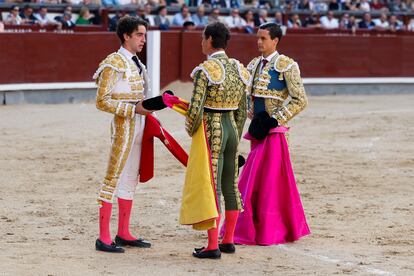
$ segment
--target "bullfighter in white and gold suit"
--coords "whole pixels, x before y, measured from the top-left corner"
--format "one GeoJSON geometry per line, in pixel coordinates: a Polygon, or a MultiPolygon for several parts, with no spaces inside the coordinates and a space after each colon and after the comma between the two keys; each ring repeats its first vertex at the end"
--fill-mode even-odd
{"type": "Polygon", "coordinates": [[[139,19],[127,16],[119,21],[117,32],[122,44],[121,48],[116,52],[111,54],[101,62],[94,76],[98,87],[96,101],[96,107],[100,110],[114,114],[111,129],[111,148],[106,175],[101,185],[98,197],[100,208],[99,215],[100,235],[95,244],[97,250],[101,251],[123,253],[124,249],[120,247],[125,245],[150,248],[151,244],[135,237],[129,231],[129,222],[133,198],[138,180],[142,136],[145,123],[145,115],[150,112],[143,107],[142,100],[149,94],[148,87],[148,77],[145,67],[135,54],[141,51],[146,41],[146,33],[147,23],[139,19]],[[116,195],[118,199],[119,212],[118,233],[113,244],[109,229],[113,200],[116,195]]]}

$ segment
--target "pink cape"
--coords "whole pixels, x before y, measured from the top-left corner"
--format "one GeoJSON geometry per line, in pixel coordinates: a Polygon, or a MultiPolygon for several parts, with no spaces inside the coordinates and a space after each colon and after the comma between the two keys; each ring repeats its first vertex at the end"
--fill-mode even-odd
{"type": "Polygon", "coordinates": [[[284,133],[288,131],[288,128],[281,126],[271,130],[268,136],[264,140],[259,141],[247,134],[243,137],[251,142],[251,150],[241,173],[238,186],[244,203],[244,212],[240,213],[235,231],[234,240],[236,244],[255,245],[269,245],[278,244],[295,241],[304,236],[310,234],[294,176],[287,143],[284,133]]]}

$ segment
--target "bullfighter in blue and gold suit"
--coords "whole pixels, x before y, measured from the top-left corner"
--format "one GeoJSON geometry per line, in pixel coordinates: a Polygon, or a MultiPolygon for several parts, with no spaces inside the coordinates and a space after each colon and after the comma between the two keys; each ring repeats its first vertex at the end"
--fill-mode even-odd
{"type": "Polygon", "coordinates": [[[287,123],[307,106],[307,98],[301,78],[298,64],[292,59],[284,55],[279,54],[276,49],[282,37],[281,27],[274,23],[267,23],[260,26],[257,35],[257,44],[262,56],[254,58],[247,67],[251,75],[251,87],[249,91],[249,116],[252,120],[249,127],[249,133],[244,137],[251,141],[251,150],[239,180],[239,188],[242,193],[245,211],[239,216],[234,235],[234,241],[239,244],[258,245],[270,245],[294,241],[310,233],[297,189],[290,160],[289,152],[285,135],[288,130],[287,123]]]}
{"type": "Polygon", "coordinates": [[[265,57],[260,56],[255,58],[249,63],[247,67],[251,75],[251,88],[249,100],[249,112],[253,115],[265,111],[272,117],[277,120],[279,125],[286,125],[290,119],[291,119],[305,108],[307,104],[307,98],[301,78],[298,64],[292,59],[284,55],[279,54],[275,49],[272,53],[265,57]],[[285,101],[290,96],[290,99],[286,105],[285,101]]]}
{"type": "Polygon", "coordinates": [[[211,154],[211,164],[213,168],[213,176],[216,186],[218,203],[222,193],[224,197],[227,223],[226,233],[219,250],[218,239],[218,230],[220,215],[216,221],[216,227],[208,230],[209,242],[207,248],[196,249],[192,255],[199,258],[220,258],[222,252],[234,251],[232,236],[239,211],[243,209],[237,184],[238,180],[238,164],[237,154],[239,142],[247,115],[246,96],[246,88],[250,77],[248,71],[239,61],[229,58],[224,51],[230,36],[228,29],[221,23],[212,23],[206,27],[203,34],[202,47],[203,53],[208,55],[208,59],[194,69],[191,75],[194,80],[194,88],[186,118],[186,129],[190,137],[194,134],[203,122],[204,123],[211,154]]]}

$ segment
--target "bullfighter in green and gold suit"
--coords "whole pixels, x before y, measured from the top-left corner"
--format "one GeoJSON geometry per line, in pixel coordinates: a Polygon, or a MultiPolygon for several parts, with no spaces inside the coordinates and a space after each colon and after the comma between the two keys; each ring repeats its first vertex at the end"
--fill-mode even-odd
{"type": "Polygon", "coordinates": [[[218,250],[218,229],[220,217],[216,220],[216,228],[208,230],[209,241],[208,247],[195,249],[193,256],[200,258],[220,258],[222,252],[235,251],[232,236],[239,211],[243,209],[238,186],[238,163],[237,154],[239,142],[247,115],[246,96],[246,89],[250,76],[247,70],[239,61],[229,58],[224,51],[230,38],[230,34],[227,28],[221,23],[212,23],[206,27],[203,34],[202,45],[203,54],[208,55],[208,59],[194,69],[191,75],[194,80],[194,88],[186,119],[186,130],[191,137],[204,121],[211,155],[211,161],[219,208],[221,195],[224,196],[227,226],[224,238],[218,250]]]}

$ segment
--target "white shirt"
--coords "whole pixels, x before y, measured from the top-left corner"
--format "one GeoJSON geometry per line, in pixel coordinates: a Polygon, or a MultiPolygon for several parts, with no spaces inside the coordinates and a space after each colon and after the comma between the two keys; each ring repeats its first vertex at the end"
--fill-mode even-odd
{"type": "Polygon", "coordinates": [[[133,4],[132,1],[133,0],[118,0],[119,5],[123,6],[124,5],[128,5],[133,4]]]}
{"type": "Polygon", "coordinates": [[[414,31],[414,19],[411,19],[408,25],[407,26],[407,30],[410,31],[414,31]]]}
{"type": "Polygon", "coordinates": [[[367,2],[363,2],[365,3],[360,3],[360,10],[367,12],[371,11],[370,10],[370,4],[367,2]]]}
{"type": "Polygon", "coordinates": [[[219,51],[215,52],[207,56],[209,57],[206,58],[210,59],[217,55],[222,54],[226,54],[225,51],[219,51]]]}
{"type": "MultiPolygon", "coordinates": [[[[132,57],[137,55],[132,54],[129,50],[128,50],[121,46],[118,52],[125,56],[128,60],[132,60],[132,57]]],[[[133,64],[136,65],[134,61],[133,60],[133,64]]],[[[139,69],[137,66],[138,70],[139,72],[139,69]]]]}
{"type": "Polygon", "coordinates": [[[40,23],[45,25],[49,23],[52,23],[55,22],[49,19],[47,13],[44,18],[39,14],[34,14],[34,16],[37,20],[39,23],[40,21],[40,23]]]}
{"type": "Polygon", "coordinates": [[[271,61],[274,56],[278,55],[278,51],[276,51],[274,52],[268,56],[266,58],[262,56],[261,60],[260,61],[260,68],[259,72],[261,73],[261,72],[263,68],[263,61],[264,59],[268,61],[269,62],[271,61]]]}
{"type": "Polygon", "coordinates": [[[334,29],[339,27],[339,24],[338,19],[334,18],[333,17],[330,21],[329,18],[326,16],[324,16],[320,18],[321,25],[325,28],[328,29],[334,29]]]}
{"type": "Polygon", "coordinates": [[[242,27],[246,26],[246,23],[244,19],[239,16],[235,17],[231,16],[225,18],[224,23],[230,28],[238,27],[242,27]]]}
{"type": "Polygon", "coordinates": [[[376,27],[378,26],[382,28],[387,29],[389,28],[389,22],[387,21],[382,22],[381,19],[377,18],[379,19],[374,19],[373,22],[374,22],[376,27]]]}
{"type": "Polygon", "coordinates": [[[130,51],[126,49],[122,46],[121,46],[119,50],[120,53],[124,55],[127,59],[131,59],[132,61],[132,57],[134,56],[134,54],[130,52],[130,51]]]}
{"type": "Polygon", "coordinates": [[[147,20],[148,19],[150,27],[151,26],[155,26],[154,16],[152,15],[146,15],[147,20]]]}

